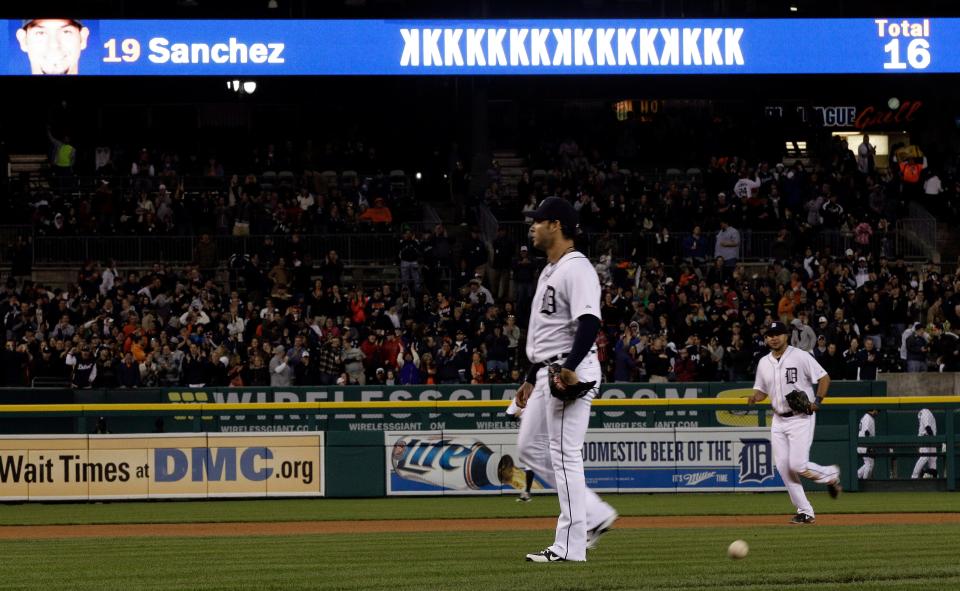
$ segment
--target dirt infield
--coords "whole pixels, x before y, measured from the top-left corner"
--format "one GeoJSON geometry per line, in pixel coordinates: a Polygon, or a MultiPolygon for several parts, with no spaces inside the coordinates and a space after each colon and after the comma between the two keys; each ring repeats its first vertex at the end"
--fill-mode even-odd
{"type": "MultiPolygon", "coordinates": [[[[406,533],[448,531],[493,531],[552,530],[556,524],[556,518],[522,518],[518,519],[463,519],[272,522],[156,524],[0,526],[0,540],[118,537],[193,537],[260,536],[357,533],[406,533]]],[[[617,522],[616,528],[706,528],[772,526],[788,526],[788,516],[776,515],[757,516],[678,516],[656,517],[622,517],[617,522]]],[[[817,517],[817,525],[834,526],[960,523],[960,513],[892,513],[888,514],[828,514],[817,517]]]]}

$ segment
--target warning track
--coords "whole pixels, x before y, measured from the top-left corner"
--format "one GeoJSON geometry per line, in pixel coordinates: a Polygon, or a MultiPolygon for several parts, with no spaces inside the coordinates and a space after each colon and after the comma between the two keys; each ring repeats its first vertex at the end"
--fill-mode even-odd
{"type": "MultiPolygon", "coordinates": [[[[554,530],[557,518],[512,518],[508,519],[464,519],[256,522],[151,524],[51,525],[17,526],[0,526],[0,540],[23,540],[77,538],[141,537],[208,537],[378,533],[404,533],[458,531],[515,531],[554,530]]],[[[697,516],[621,517],[616,523],[616,528],[642,529],[647,528],[739,528],[765,526],[788,527],[789,515],[764,515],[718,516],[697,516]]],[[[881,514],[825,514],[817,517],[816,526],[904,525],[955,524],[960,523],[960,513],[885,513],[881,514]]]]}

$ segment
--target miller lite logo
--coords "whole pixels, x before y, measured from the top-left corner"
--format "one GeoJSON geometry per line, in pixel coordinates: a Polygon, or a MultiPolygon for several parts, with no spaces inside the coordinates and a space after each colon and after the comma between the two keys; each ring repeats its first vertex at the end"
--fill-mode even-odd
{"type": "Polygon", "coordinates": [[[743,446],[739,455],[739,483],[747,483],[751,482],[761,484],[766,480],[774,477],[771,442],[764,439],[740,439],[743,446]]]}

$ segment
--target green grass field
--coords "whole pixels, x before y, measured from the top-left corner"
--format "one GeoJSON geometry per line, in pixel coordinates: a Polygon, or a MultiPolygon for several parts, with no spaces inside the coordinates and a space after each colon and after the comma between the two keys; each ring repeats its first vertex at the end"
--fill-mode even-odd
{"type": "MultiPolygon", "coordinates": [[[[463,532],[408,534],[358,534],[189,538],[131,538],[0,541],[0,589],[44,590],[175,589],[232,590],[331,589],[534,591],[624,589],[691,590],[781,590],[960,589],[960,524],[880,526],[788,526],[679,529],[614,529],[584,564],[525,564],[522,554],[545,547],[553,539],[551,531],[463,532]],[[737,537],[748,541],[752,551],[744,561],[731,561],[725,557],[726,546],[737,537]]],[[[402,519],[546,516],[556,514],[556,498],[542,497],[529,504],[518,504],[509,498],[481,498],[252,501],[21,505],[0,505],[0,525],[358,519],[402,519]]],[[[727,495],[612,495],[607,498],[626,515],[791,514],[785,493],[727,495]]],[[[955,494],[845,494],[836,502],[819,493],[811,498],[820,514],[871,512],[960,512],[960,498],[955,494]]]]}

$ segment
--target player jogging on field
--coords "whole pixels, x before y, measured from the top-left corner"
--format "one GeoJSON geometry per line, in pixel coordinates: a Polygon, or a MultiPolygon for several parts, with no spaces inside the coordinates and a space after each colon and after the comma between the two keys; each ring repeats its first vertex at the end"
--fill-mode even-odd
{"type": "MultiPolygon", "coordinates": [[[[938,477],[937,464],[936,447],[922,447],[919,449],[920,455],[914,467],[911,478],[916,479],[928,476],[934,478],[938,477]]],[[[919,425],[918,434],[921,437],[933,437],[937,435],[936,427],[937,429],[936,421],[932,413],[929,409],[923,408],[918,413],[918,421],[919,425]]]]}
{"type": "MultiPolygon", "coordinates": [[[[535,473],[531,470],[526,468],[521,465],[516,466],[525,472],[525,487],[516,500],[518,502],[530,502],[532,499],[531,492],[535,477],[535,473]]],[[[523,409],[518,406],[516,398],[514,398],[505,412],[508,416],[513,417],[521,425],[523,409]]]]}
{"type": "Polygon", "coordinates": [[[582,449],[590,416],[591,402],[597,391],[592,385],[599,383],[601,376],[595,341],[600,325],[600,288],[598,276],[588,258],[576,250],[573,241],[578,223],[578,213],[567,200],[550,196],[531,215],[533,221],[530,231],[533,246],[545,252],[548,263],[541,273],[532,304],[527,336],[526,354],[532,365],[517,393],[517,405],[524,409],[518,439],[520,462],[558,491],[560,511],[554,543],[542,551],[525,555],[527,561],[538,562],[585,561],[587,549],[595,546],[600,536],[610,528],[618,516],[616,511],[586,486],[583,467],[582,449]],[[565,396],[565,392],[579,391],[579,397],[565,396]]]}
{"type": "Polygon", "coordinates": [[[836,498],[841,490],[839,480],[840,470],[838,465],[822,466],[808,460],[815,427],[815,413],[819,408],[819,403],[826,397],[830,382],[829,376],[811,354],[788,345],[789,328],[782,321],[771,322],[765,332],[765,341],[771,352],[758,363],[753,395],[747,401],[752,404],[770,396],[773,414],[771,437],[774,460],[797,512],[790,522],[794,524],[813,524],[816,516],[801,483],[800,476],[828,486],[831,497],[836,498]],[[815,383],[817,388],[815,398],[812,391],[815,383]]]}

